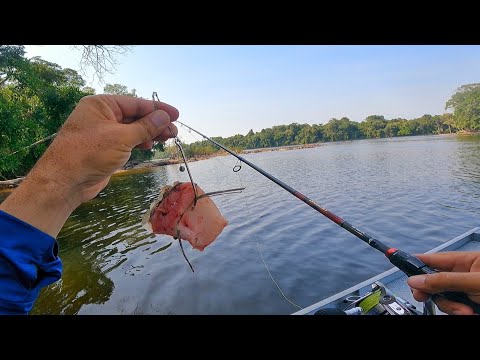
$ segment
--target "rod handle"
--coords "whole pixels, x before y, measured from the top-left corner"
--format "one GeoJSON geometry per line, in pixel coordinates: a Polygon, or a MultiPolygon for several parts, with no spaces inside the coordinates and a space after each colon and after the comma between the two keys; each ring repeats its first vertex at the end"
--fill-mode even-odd
{"type": "MultiPolygon", "coordinates": [[[[418,258],[403,251],[392,248],[388,250],[385,255],[389,258],[390,262],[396,266],[408,276],[431,274],[438,273],[438,271],[429,267],[418,258]]],[[[452,301],[462,303],[472,308],[476,314],[480,314],[480,305],[469,298],[467,294],[460,292],[447,291],[442,293],[434,294],[432,297],[435,302],[435,298],[442,297],[452,301]]]]}
{"type": "MultiPolygon", "coordinates": [[[[466,293],[454,291],[448,291],[432,295],[433,300],[435,301],[435,298],[440,298],[442,297],[452,301],[464,304],[472,308],[476,314],[480,314],[480,304],[477,303],[470,299],[466,293]]],[[[429,274],[438,273],[438,270],[432,269],[425,265],[423,268],[423,274],[429,274]]]]}

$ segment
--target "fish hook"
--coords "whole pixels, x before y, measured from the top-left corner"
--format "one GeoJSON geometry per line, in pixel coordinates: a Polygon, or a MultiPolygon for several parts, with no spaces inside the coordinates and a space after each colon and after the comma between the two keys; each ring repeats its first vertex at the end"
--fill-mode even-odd
{"type": "MultiPolygon", "coordinates": [[[[169,125],[168,128],[170,131],[176,145],[179,149],[181,154],[190,179],[195,196],[194,199],[193,208],[195,208],[197,201],[198,196],[196,186],[193,180],[187,161],[183,148],[180,141],[177,136],[169,125]]],[[[154,106],[154,110],[158,110],[158,108],[157,104],[155,100],[155,96],[158,102],[161,102],[160,101],[156,92],[153,92],[152,97],[153,102],[154,106]]]]}

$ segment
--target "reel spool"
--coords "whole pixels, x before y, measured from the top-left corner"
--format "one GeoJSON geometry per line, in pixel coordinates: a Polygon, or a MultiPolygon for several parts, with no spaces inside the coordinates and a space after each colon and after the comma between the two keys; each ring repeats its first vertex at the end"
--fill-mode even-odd
{"type": "Polygon", "coordinates": [[[372,286],[372,290],[363,296],[349,296],[343,301],[349,303],[342,308],[327,308],[318,310],[314,315],[421,315],[422,313],[417,310],[416,307],[405,300],[392,294],[387,292],[384,286],[379,282],[375,282],[372,286]]]}

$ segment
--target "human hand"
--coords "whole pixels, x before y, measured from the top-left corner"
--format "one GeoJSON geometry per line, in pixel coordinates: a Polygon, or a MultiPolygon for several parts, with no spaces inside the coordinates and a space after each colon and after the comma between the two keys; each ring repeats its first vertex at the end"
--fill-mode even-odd
{"type": "Polygon", "coordinates": [[[156,102],[158,110],[154,111],[154,101],[126,96],[108,95],[95,95],[82,98],[62,127],[54,140],[19,187],[0,205],[1,209],[25,221],[55,237],[72,211],[82,203],[95,197],[107,184],[112,174],[127,162],[134,147],[147,149],[153,147],[153,141],[164,141],[173,136],[168,127],[176,134],[178,129],[170,122],[176,120],[179,115],[178,110],[168,104],[156,102]]]}
{"type": "MultiPolygon", "coordinates": [[[[418,301],[425,301],[429,299],[431,295],[447,291],[456,291],[466,293],[469,298],[476,303],[480,303],[480,252],[444,252],[432,254],[420,254],[416,256],[430,267],[442,271],[435,274],[411,276],[407,281],[408,285],[412,288],[414,298],[418,301]]],[[[473,310],[467,305],[451,301],[439,296],[434,299],[440,310],[448,314],[459,315],[470,315],[474,314],[473,310]]]]}
{"type": "Polygon", "coordinates": [[[34,173],[44,178],[55,177],[56,182],[60,182],[75,199],[78,204],[95,197],[107,184],[111,175],[128,161],[132,149],[137,146],[147,149],[153,147],[153,140],[164,141],[173,136],[167,126],[170,126],[176,134],[177,130],[171,122],[179,118],[178,110],[169,105],[157,102],[159,110],[155,112],[153,101],[126,96],[104,95],[95,95],[82,98],[61,129],[53,142],[37,164],[38,171],[34,173]]]}

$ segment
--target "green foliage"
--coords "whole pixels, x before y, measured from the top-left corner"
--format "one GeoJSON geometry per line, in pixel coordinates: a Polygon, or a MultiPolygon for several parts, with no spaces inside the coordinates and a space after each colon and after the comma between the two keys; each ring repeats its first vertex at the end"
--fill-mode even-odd
{"type": "Polygon", "coordinates": [[[348,118],[344,117],[339,120],[333,117],[328,123],[324,125],[323,130],[323,141],[343,141],[348,140],[359,139],[363,137],[363,136],[359,128],[359,123],[350,121],[348,118]]]}
{"type": "MultiPolygon", "coordinates": [[[[389,120],[379,115],[368,116],[363,122],[359,123],[344,117],[340,119],[332,118],[325,124],[302,124],[294,123],[287,125],[279,125],[256,132],[251,129],[245,136],[240,134],[225,138],[217,137],[213,139],[232,149],[242,150],[248,149],[307,144],[321,142],[355,140],[355,139],[437,134],[450,133],[455,130],[451,114],[437,115],[433,116],[426,114],[419,118],[409,120],[400,118],[389,120]]],[[[210,155],[220,150],[206,140],[186,145],[186,155],[189,157],[197,155],[210,155]]]]}
{"type": "MultiPolygon", "coordinates": [[[[62,68],[58,65],[38,58],[26,59],[23,46],[14,46],[0,45],[0,178],[11,178],[26,174],[46,149],[48,143],[44,143],[26,150],[22,149],[58,131],[79,100],[84,96],[95,94],[95,89],[85,86],[85,82],[75,70],[62,68]],[[9,154],[20,151],[13,155],[9,154]]],[[[306,124],[292,123],[288,125],[279,125],[256,132],[252,129],[245,135],[237,134],[228,138],[217,137],[213,139],[236,151],[247,149],[272,147],[315,143],[325,141],[341,141],[368,138],[373,138],[451,133],[457,130],[480,130],[480,84],[470,84],[461,86],[445,106],[454,110],[453,115],[448,113],[434,116],[426,114],[419,118],[410,120],[404,119],[387,120],[382,115],[370,115],[360,124],[345,117],[339,119],[333,118],[325,124],[306,124]]],[[[165,147],[159,143],[151,150],[134,149],[130,159],[140,161],[151,159],[155,155],[164,157],[179,157],[179,152],[175,145],[165,147]]],[[[184,145],[186,157],[215,154],[219,149],[207,140],[184,145]]],[[[128,90],[127,86],[119,84],[107,84],[104,89],[105,93],[118,94],[137,97],[136,89],[128,90]]]]}
{"type": "Polygon", "coordinates": [[[96,90],[95,89],[91,87],[86,86],[84,87],[83,87],[82,91],[87,94],[91,95],[95,95],[96,94],[96,90]]]}
{"type": "Polygon", "coordinates": [[[376,115],[369,115],[360,125],[360,129],[366,138],[378,138],[385,137],[385,128],[387,124],[386,120],[385,120],[384,116],[376,115]]]}
{"type": "Polygon", "coordinates": [[[127,86],[119,84],[106,84],[104,88],[104,93],[110,94],[121,95],[125,95],[135,97],[137,97],[136,91],[137,90],[133,89],[129,92],[127,86]]]}
{"type": "Polygon", "coordinates": [[[58,130],[81,98],[87,94],[80,89],[86,84],[78,73],[71,69],[63,69],[56,64],[37,58],[28,59],[24,57],[24,50],[22,46],[0,46],[0,173],[2,177],[7,178],[24,175],[28,172],[46,148],[46,143],[27,150],[23,150],[13,155],[10,154],[54,133],[58,130]]]}
{"type": "Polygon", "coordinates": [[[159,142],[155,143],[152,149],[148,149],[146,150],[134,148],[131,153],[131,155],[129,161],[143,161],[150,160],[158,153],[162,153],[165,151],[163,143],[157,143],[159,142]]]}
{"type": "Polygon", "coordinates": [[[452,113],[446,113],[442,115],[441,116],[441,122],[442,122],[441,126],[443,130],[443,132],[446,132],[447,128],[449,133],[452,133],[452,129],[454,130],[456,129],[455,125],[455,121],[452,113]]]}
{"type": "Polygon", "coordinates": [[[446,102],[446,109],[453,108],[453,125],[460,130],[468,130],[466,131],[480,130],[480,83],[465,84],[456,90],[458,91],[446,102]]]}

